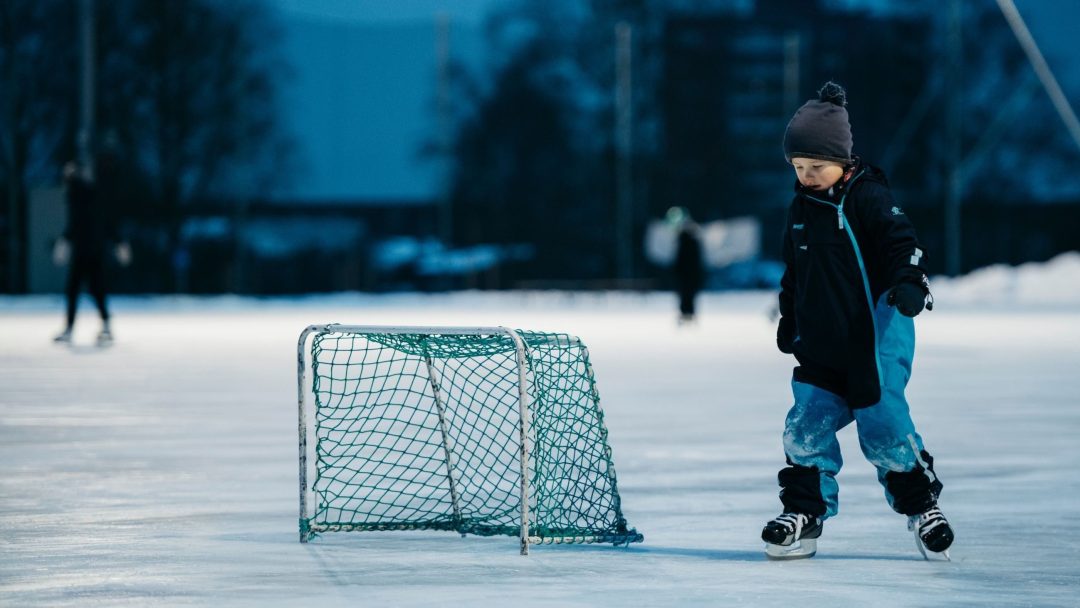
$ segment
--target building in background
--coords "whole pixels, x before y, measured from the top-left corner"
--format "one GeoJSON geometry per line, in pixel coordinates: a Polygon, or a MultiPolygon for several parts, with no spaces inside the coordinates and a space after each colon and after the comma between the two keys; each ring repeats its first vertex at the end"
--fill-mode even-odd
{"type": "Polygon", "coordinates": [[[492,8],[505,4],[507,0],[429,0],[358,2],[351,0],[262,0],[277,16],[282,30],[282,54],[287,60],[282,116],[295,139],[301,159],[300,178],[288,188],[274,192],[272,198],[320,201],[394,200],[435,200],[444,189],[444,171],[435,149],[447,126],[439,100],[449,77],[448,68],[481,73],[486,57],[483,23],[492,8]]]}
{"type": "MultiPolygon", "coordinates": [[[[782,155],[781,140],[790,115],[827,80],[839,81],[847,88],[856,152],[878,163],[913,99],[918,97],[930,73],[933,25],[927,16],[875,17],[865,13],[823,11],[815,2],[786,3],[759,2],[754,12],[711,16],[680,15],[669,19],[664,30],[664,74],[661,88],[664,134],[652,213],[662,212],[666,201],[678,201],[698,217],[730,217],[772,209],[785,209],[790,200],[793,177],[782,155]]],[[[917,155],[907,154],[903,159],[910,163],[917,155]]]]}

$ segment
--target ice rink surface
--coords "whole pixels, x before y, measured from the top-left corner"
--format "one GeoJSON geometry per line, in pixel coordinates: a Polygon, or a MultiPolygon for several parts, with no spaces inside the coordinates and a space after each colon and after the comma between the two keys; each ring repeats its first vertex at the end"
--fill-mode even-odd
{"type": "Polygon", "coordinates": [[[770,293],[734,293],[703,297],[699,325],[676,327],[674,296],[541,294],[347,295],[279,300],[228,298],[114,298],[116,345],[102,350],[90,345],[99,323],[84,300],[72,348],[52,345],[62,317],[60,298],[0,298],[0,606],[232,605],[236,606],[539,605],[564,606],[1077,606],[1080,595],[1080,307],[1066,299],[1047,303],[998,299],[985,306],[957,289],[938,292],[936,310],[917,318],[917,356],[907,397],[945,488],[941,503],[957,534],[952,563],[922,561],[902,517],[891,512],[850,427],[840,434],[847,465],[840,475],[840,515],[828,521],[815,559],[769,563],[758,538],[762,524],[779,512],[775,479],[782,462],[781,429],[790,400],[791,360],[775,350],[770,293]],[[410,325],[499,325],[579,334],[591,350],[627,519],[646,539],[633,547],[540,545],[521,558],[514,537],[462,538],[451,532],[330,533],[302,546],[297,531],[296,339],[306,324],[331,323],[410,325]]]}

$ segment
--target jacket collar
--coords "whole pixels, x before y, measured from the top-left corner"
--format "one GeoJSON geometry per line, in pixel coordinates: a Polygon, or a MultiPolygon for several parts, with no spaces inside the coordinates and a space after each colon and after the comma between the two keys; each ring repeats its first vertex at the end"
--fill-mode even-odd
{"type": "Polygon", "coordinates": [[[864,165],[858,157],[854,157],[852,163],[844,167],[844,173],[840,180],[827,191],[819,191],[804,187],[796,178],[794,185],[795,192],[799,195],[806,196],[821,200],[824,200],[836,203],[842,198],[853,183],[855,179],[864,170],[864,165]]]}

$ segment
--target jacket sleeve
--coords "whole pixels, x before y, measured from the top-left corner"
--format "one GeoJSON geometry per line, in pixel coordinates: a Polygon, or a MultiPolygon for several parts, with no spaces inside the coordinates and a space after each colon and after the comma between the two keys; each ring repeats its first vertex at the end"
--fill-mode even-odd
{"type": "Polygon", "coordinates": [[[895,202],[887,186],[869,183],[857,209],[865,231],[876,245],[875,248],[884,265],[885,287],[892,287],[904,282],[918,284],[928,291],[926,276],[926,251],[918,240],[915,229],[908,217],[895,202]]]}

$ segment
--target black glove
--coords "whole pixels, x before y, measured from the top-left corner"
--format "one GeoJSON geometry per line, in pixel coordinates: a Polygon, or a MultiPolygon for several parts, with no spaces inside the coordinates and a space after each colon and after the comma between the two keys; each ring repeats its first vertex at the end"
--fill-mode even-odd
{"type": "Polygon", "coordinates": [[[789,354],[793,354],[793,344],[795,337],[795,325],[793,320],[789,317],[781,317],[778,326],[776,339],[778,348],[782,353],[789,354]]]}
{"type": "Polygon", "coordinates": [[[894,287],[890,293],[887,302],[890,305],[895,306],[900,313],[908,317],[915,317],[924,309],[927,293],[923,286],[915,283],[903,282],[894,287]]]}

